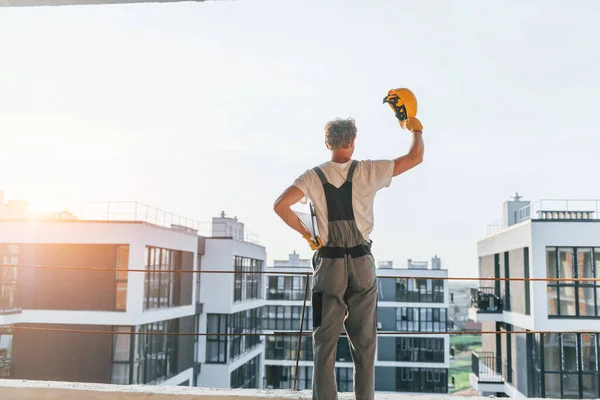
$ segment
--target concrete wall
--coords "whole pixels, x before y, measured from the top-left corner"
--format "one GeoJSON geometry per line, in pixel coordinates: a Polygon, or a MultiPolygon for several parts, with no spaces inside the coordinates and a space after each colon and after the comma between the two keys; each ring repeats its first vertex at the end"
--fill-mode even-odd
{"type": "MultiPolygon", "coordinates": [[[[308,390],[299,392],[295,392],[291,390],[222,390],[206,388],[150,386],[125,386],[55,382],[44,382],[30,381],[26,382],[10,380],[0,380],[0,399],[39,400],[73,399],[82,400],[139,400],[143,399],[162,400],[265,400],[285,399],[284,400],[312,399],[312,392],[308,390]]],[[[408,400],[416,396],[404,393],[376,393],[375,400],[408,400]]],[[[421,400],[433,400],[440,399],[440,395],[418,395],[421,400]]],[[[338,399],[343,400],[350,400],[354,397],[352,393],[340,393],[338,399]]],[[[481,399],[476,397],[458,397],[454,400],[476,400],[481,399]]]]}
{"type": "MultiPolygon", "coordinates": [[[[490,278],[495,277],[495,267],[494,254],[483,256],[479,256],[479,277],[490,278]]],[[[494,281],[481,281],[480,284],[481,287],[494,287],[494,281]]]]}
{"type": "MultiPolygon", "coordinates": [[[[14,377],[18,379],[41,380],[56,380],[78,382],[88,382],[109,383],[112,352],[112,343],[113,335],[107,334],[89,334],[62,332],[32,331],[16,330],[13,335],[12,361],[14,365],[14,377]]],[[[38,328],[42,327],[49,328],[103,331],[110,332],[113,328],[109,326],[69,325],[42,325],[28,324],[24,326],[38,328]]]]}
{"type": "MultiPolygon", "coordinates": [[[[511,307],[511,312],[525,314],[526,309],[525,304],[526,304],[525,293],[525,281],[510,281],[511,307]]],[[[524,252],[524,248],[519,249],[514,249],[509,252],[510,278],[525,278],[524,252]]]]}
{"type": "Polygon", "coordinates": [[[106,268],[107,272],[84,270],[63,270],[48,268],[23,268],[18,271],[17,305],[24,309],[107,311],[115,311],[116,285],[115,273],[112,269],[117,268],[117,255],[118,245],[108,244],[58,244],[28,243],[19,245],[20,264],[28,265],[86,268],[106,268]]]}
{"type": "Polygon", "coordinates": [[[518,391],[524,394],[528,394],[528,379],[530,379],[530,373],[522,373],[525,371],[530,371],[533,367],[530,350],[527,345],[527,339],[525,334],[512,334],[512,357],[513,369],[515,372],[513,376],[514,382],[511,384],[516,387],[518,391]]]}

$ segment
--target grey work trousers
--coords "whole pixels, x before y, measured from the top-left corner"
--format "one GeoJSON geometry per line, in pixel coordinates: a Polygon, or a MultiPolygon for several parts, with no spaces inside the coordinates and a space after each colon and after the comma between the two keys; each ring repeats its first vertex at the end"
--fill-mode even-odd
{"type": "Polygon", "coordinates": [[[337,400],[337,388],[335,372],[336,348],[343,324],[347,334],[354,366],[354,392],[356,400],[374,400],[374,394],[376,340],[377,280],[374,259],[370,253],[353,259],[349,254],[344,258],[324,258],[317,255],[314,259],[315,268],[312,287],[314,368],[313,369],[313,400],[337,400]]]}

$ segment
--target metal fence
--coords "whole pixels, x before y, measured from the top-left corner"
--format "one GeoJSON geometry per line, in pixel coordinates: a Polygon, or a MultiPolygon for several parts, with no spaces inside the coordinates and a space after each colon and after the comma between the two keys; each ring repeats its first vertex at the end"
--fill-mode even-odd
{"type": "Polygon", "coordinates": [[[503,379],[501,375],[497,373],[496,368],[500,359],[493,352],[472,352],[472,372],[478,379],[480,383],[489,382],[503,382],[503,379]]]}
{"type": "Polygon", "coordinates": [[[515,212],[515,219],[516,223],[529,219],[574,220],[572,219],[583,220],[596,220],[600,219],[600,200],[564,200],[542,199],[520,209],[515,212]]]}
{"type": "Polygon", "coordinates": [[[80,220],[105,221],[133,221],[146,222],[155,225],[170,228],[184,230],[208,237],[230,237],[235,239],[257,244],[259,243],[258,236],[242,227],[237,225],[223,222],[200,222],[193,219],[172,213],[143,203],[132,201],[85,201],[81,202],[79,216],[80,220]]]}
{"type": "MultiPolygon", "coordinates": [[[[541,199],[515,211],[513,217],[516,224],[528,220],[600,220],[600,200],[593,199],[589,200],[568,199],[541,199]]],[[[499,219],[487,225],[487,235],[491,235],[501,231],[508,227],[503,219],[499,219]]]]}

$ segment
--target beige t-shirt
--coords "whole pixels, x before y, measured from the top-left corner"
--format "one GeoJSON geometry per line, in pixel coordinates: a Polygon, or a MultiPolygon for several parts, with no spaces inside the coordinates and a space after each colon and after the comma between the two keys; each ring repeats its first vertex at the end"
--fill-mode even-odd
{"type": "MultiPolygon", "coordinates": [[[[367,242],[374,225],[373,204],[376,192],[383,188],[390,186],[393,176],[394,160],[364,160],[359,162],[355,169],[352,181],[353,188],[352,193],[352,205],[357,226],[367,242]]],[[[319,233],[323,243],[327,243],[328,233],[327,206],[322,183],[317,174],[310,168],[296,179],[293,185],[299,188],[304,193],[305,197],[301,202],[306,204],[306,198],[310,199],[315,208],[319,233]]],[[[331,161],[319,165],[329,183],[339,188],[346,180],[347,174],[352,160],[342,164],[331,161]]]]}

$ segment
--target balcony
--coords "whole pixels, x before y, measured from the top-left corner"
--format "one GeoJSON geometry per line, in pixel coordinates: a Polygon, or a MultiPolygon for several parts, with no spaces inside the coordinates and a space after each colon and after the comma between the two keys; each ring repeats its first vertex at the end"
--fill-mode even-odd
{"type": "Polygon", "coordinates": [[[470,378],[471,385],[479,392],[500,392],[504,391],[504,379],[502,374],[498,373],[497,368],[500,363],[500,358],[491,352],[472,352],[472,372],[470,378]]]}
{"type": "MultiPolygon", "coordinates": [[[[15,300],[17,287],[17,280],[7,280],[0,277],[0,315],[3,315],[19,313],[22,311],[16,306],[15,300]]],[[[9,268],[12,269],[14,268],[12,267],[1,266],[3,277],[4,275],[4,271],[9,268]]]]}
{"type": "Polygon", "coordinates": [[[501,321],[502,319],[503,306],[504,304],[502,299],[496,295],[495,288],[491,287],[480,287],[471,289],[471,306],[468,315],[471,320],[481,322],[488,322],[501,321]]]}
{"type": "Polygon", "coordinates": [[[0,359],[0,379],[12,379],[13,375],[14,365],[12,364],[10,359],[0,359]]]}

